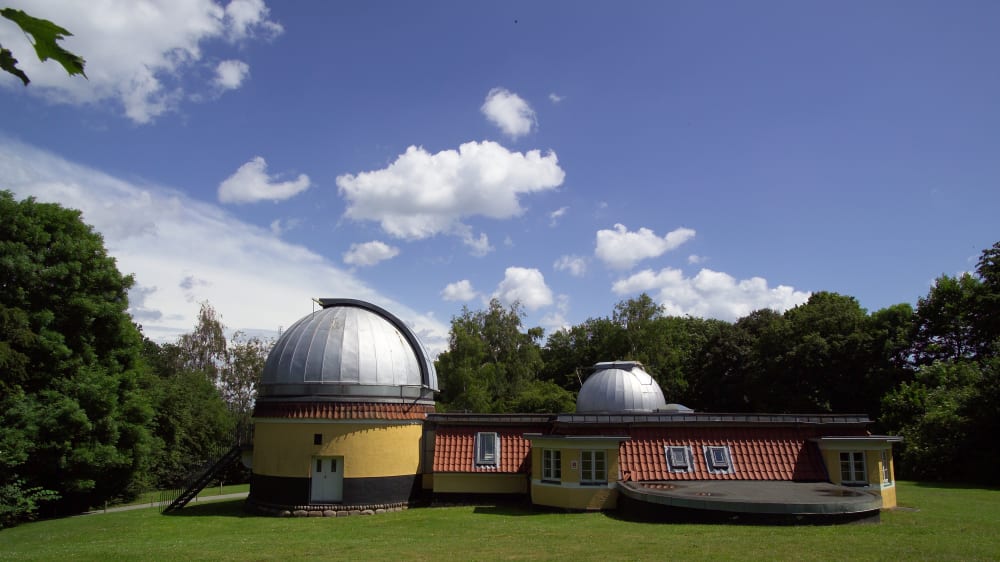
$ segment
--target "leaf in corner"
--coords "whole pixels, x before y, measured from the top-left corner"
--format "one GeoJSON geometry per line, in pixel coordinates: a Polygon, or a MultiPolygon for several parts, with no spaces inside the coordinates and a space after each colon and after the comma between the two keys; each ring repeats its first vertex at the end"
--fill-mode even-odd
{"type": "Polygon", "coordinates": [[[60,63],[70,75],[80,74],[86,77],[84,70],[85,60],[62,47],[56,42],[73,34],[50,21],[33,17],[20,10],[9,8],[3,8],[0,13],[3,17],[12,21],[33,38],[36,53],[41,61],[52,59],[60,63]]]}
{"type": "Polygon", "coordinates": [[[8,49],[0,47],[0,69],[15,75],[16,76],[21,79],[26,87],[30,81],[27,75],[20,69],[16,66],[18,61],[13,57],[12,52],[8,49]]]}

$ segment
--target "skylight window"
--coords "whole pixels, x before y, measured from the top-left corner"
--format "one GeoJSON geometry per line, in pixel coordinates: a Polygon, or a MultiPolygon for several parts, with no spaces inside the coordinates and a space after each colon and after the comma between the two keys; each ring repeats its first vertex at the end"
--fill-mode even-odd
{"type": "Polygon", "coordinates": [[[670,472],[678,472],[683,473],[693,471],[693,466],[690,447],[686,446],[667,446],[665,451],[670,472]]]}
{"type": "Polygon", "coordinates": [[[496,467],[499,465],[500,453],[500,442],[499,435],[495,432],[477,432],[475,442],[475,464],[479,467],[496,467]]]}
{"type": "Polygon", "coordinates": [[[731,473],[734,471],[730,452],[728,446],[704,446],[704,453],[706,464],[709,472],[715,474],[731,473]]]}

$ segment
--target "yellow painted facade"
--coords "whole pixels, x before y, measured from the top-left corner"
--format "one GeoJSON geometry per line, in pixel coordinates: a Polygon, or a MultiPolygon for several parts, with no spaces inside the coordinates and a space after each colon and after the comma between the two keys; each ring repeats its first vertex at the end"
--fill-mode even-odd
{"type": "Polygon", "coordinates": [[[471,493],[494,494],[524,494],[528,492],[528,476],[524,474],[496,473],[438,473],[433,476],[433,492],[438,493],[471,493]]]}
{"type": "Polygon", "coordinates": [[[310,477],[312,458],[316,456],[331,457],[343,457],[344,478],[356,478],[413,475],[420,473],[420,456],[423,425],[416,423],[359,422],[316,421],[312,422],[290,422],[259,419],[255,421],[254,472],[261,475],[291,477],[310,477]],[[322,434],[322,444],[314,444],[314,434],[322,434]]]}
{"type": "Polygon", "coordinates": [[[570,509],[591,510],[614,509],[617,505],[617,492],[616,483],[619,479],[619,445],[622,438],[595,437],[591,438],[569,438],[553,436],[532,436],[532,466],[531,499],[534,504],[570,509]],[[581,483],[584,451],[604,451],[605,465],[604,483],[581,483]],[[559,482],[542,480],[544,450],[559,451],[561,463],[561,477],[559,482]]]}
{"type": "Polygon", "coordinates": [[[821,443],[820,447],[822,456],[831,482],[838,485],[843,483],[840,461],[840,452],[863,452],[865,464],[865,471],[867,483],[863,488],[875,492],[881,497],[883,510],[897,507],[894,467],[891,447],[888,442],[865,442],[845,439],[840,442],[821,443]],[[888,463],[888,482],[884,481],[883,474],[883,450],[888,463]]]}

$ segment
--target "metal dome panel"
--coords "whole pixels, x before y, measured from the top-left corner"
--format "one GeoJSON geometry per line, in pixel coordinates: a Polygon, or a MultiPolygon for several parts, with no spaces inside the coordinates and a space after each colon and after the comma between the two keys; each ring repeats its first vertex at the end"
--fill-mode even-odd
{"type": "Polygon", "coordinates": [[[595,364],[595,371],[584,383],[578,395],[576,413],[616,413],[649,412],[664,408],[666,404],[662,390],[653,377],[644,371],[641,364],[636,362],[610,362],[595,364]]]}
{"type": "Polygon", "coordinates": [[[432,400],[432,392],[437,390],[437,379],[434,367],[418,339],[406,325],[385,310],[366,302],[344,299],[324,299],[319,302],[325,307],[297,321],[278,340],[269,355],[262,374],[261,398],[313,396],[354,400],[402,401],[417,398],[423,401],[432,400]]]}

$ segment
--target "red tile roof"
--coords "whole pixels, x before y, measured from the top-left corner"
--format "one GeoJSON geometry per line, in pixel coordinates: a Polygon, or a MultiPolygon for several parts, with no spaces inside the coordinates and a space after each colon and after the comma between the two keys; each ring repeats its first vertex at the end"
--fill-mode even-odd
{"type": "Polygon", "coordinates": [[[770,428],[766,427],[673,427],[669,428],[633,427],[628,431],[632,439],[621,444],[620,466],[623,480],[630,481],[687,480],[775,480],[826,481],[828,477],[817,446],[807,440],[824,434],[819,428],[803,427],[770,428]],[[708,471],[702,446],[725,445],[729,447],[733,469],[730,474],[715,474],[708,471]],[[691,446],[693,467],[693,472],[670,472],[665,453],[665,446],[691,446]]]}
{"type": "Polygon", "coordinates": [[[526,433],[535,433],[546,430],[546,426],[463,426],[459,427],[440,425],[436,429],[433,468],[434,472],[515,473],[529,473],[531,444],[522,435],[526,433]],[[500,438],[500,462],[498,467],[476,466],[474,456],[475,438],[476,432],[497,432],[500,438]]]}

